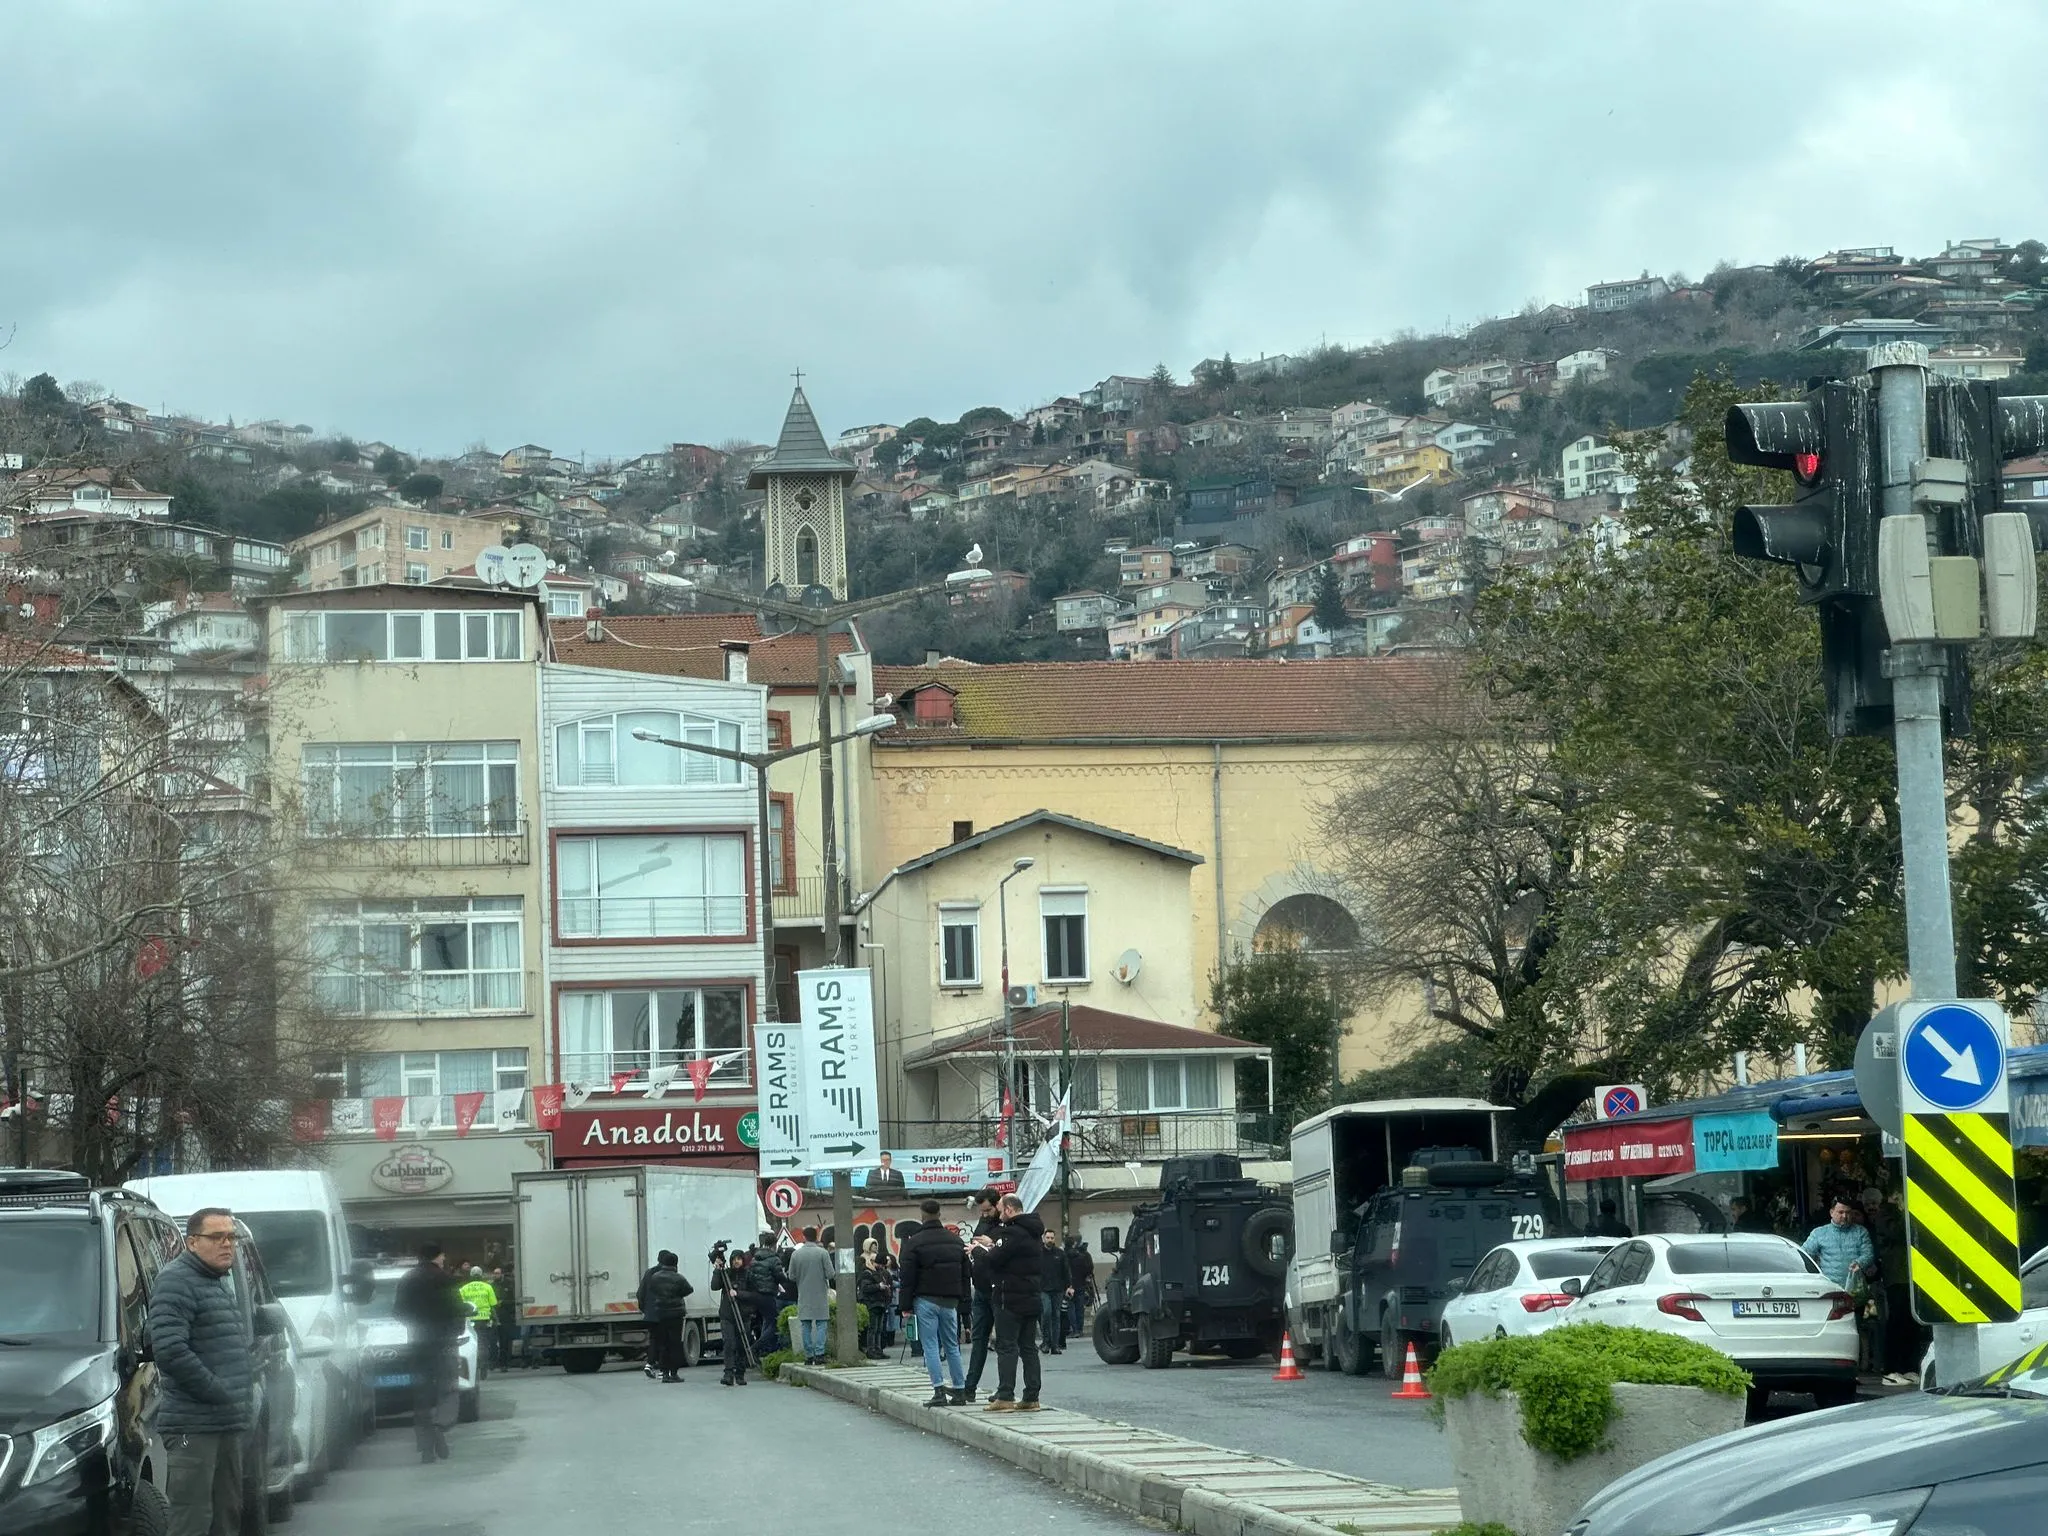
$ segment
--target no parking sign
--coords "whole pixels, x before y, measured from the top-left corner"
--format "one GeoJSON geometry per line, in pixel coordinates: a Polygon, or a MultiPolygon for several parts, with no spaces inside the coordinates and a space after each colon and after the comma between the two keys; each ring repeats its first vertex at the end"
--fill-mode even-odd
{"type": "Polygon", "coordinates": [[[1624,1118],[1641,1112],[1647,1101],[1646,1092],[1642,1084],[1601,1085],[1596,1090],[1596,1119],[1604,1121],[1624,1118]]]}

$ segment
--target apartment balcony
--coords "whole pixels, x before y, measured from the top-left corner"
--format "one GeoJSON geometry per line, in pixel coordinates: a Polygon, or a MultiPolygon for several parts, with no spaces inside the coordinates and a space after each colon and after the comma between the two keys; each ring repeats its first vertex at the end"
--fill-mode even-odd
{"type": "Polygon", "coordinates": [[[652,1072],[675,1068],[667,1094],[693,1096],[695,1087],[688,1069],[691,1062],[710,1062],[706,1091],[750,1090],[753,1086],[752,1050],[742,1047],[696,1049],[563,1052],[560,1059],[560,1081],[577,1083],[597,1092],[617,1092],[630,1097],[645,1093],[652,1072]],[[615,1091],[611,1085],[622,1077],[626,1079],[615,1091]]]}
{"type": "MultiPolygon", "coordinates": [[[[1250,1161],[1281,1160],[1288,1156],[1288,1128],[1263,1111],[1221,1110],[1107,1111],[1075,1114],[1069,1160],[1080,1165],[1155,1162],[1174,1157],[1226,1153],[1250,1161]]],[[[1001,1122],[993,1116],[963,1120],[890,1122],[883,1130],[886,1144],[906,1150],[993,1146],[1001,1122]]],[[[1009,1125],[1012,1165],[1021,1167],[1048,1136],[1035,1119],[1020,1109],[1009,1125]]]]}
{"type": "Polygon", "coordinates": [[[411,868],[442,869],[527,866],[532,860],[532,841],[527,821],[505,819],[474,826],[432,831],[363,830],[330,824],[301,824],[299,831],[313,856],[337,864],[402,870],[411,868]]]}
{"type": "MultiPolygon", "coordinates": [[[[778,927],[823,926],[825,883],[823,875],[798,877],[791,888],[777,888],[773,894],[773,916],[778,927]]],[[[843,920],[850,910],[850,888],[843,880],[839,911],[843,920]]]]}

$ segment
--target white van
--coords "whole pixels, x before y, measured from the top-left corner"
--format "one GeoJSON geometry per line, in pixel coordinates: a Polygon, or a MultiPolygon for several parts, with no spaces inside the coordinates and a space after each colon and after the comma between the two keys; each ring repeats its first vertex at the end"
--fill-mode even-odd
{"type": "Polygon", "coordinates": [[[292,1322],[301,1358],[318,1374],[325,1401],[316,1444],[301,1447],[307,1481],[317,1482],[329,1468],[343,1466],[357,1441],[374,1428],[374,1401],[357,1307],[369,1300],[374,1284],[370,1263],[353,1258],[339,1194],[329,1174],[316,1170],[250,1170],[150,1177],[128,1181],[128,1186],[180,1221],[195,1210],[216,1205],[230,1210],[250,1229],[276,1295],[292,1322]]]}

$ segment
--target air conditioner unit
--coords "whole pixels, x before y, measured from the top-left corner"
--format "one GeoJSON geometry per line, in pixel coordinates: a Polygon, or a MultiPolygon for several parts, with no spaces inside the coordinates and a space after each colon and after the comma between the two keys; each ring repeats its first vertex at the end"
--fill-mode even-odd
{"type": "Polygon", "coordinates": [[[1034,984],[1020,984],[1009,987],[1006,997],[1007,1006],[1014,1008],[1035,1007],[1038,1001],[1038,987],[1034,984]]]}

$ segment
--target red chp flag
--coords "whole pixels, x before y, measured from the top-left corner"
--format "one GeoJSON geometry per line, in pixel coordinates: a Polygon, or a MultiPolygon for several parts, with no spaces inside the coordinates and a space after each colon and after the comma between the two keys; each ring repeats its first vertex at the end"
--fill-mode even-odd
{"type": "Polygon", "coordinates": [[[388,1141],[395,1140],[402,1118],[406,1102],[403,1096],[372,1098],[372,1113],[374,1134],[379,1139],[388,1141]]]}
{"type": "Polygon", "coordinates": [[[325,1138],[329,1126],[331,1109],[330,1102],[325,1100],[301,1102],[293,1111],[292,1124],[293,1140],[302,1143],[318,1142],[325,1138]]]}
{"type": "Polygon", "coordinates": [[[565,1088],[562,1084],[540,1085],[533,1089],[535,1123],[538,1128],[551,1131],[559,1128],[563,1109],[565,1088]]]}
{"type": "Polygon", "coordinates": [[[479,1115],[487,1096],[483,1090],[453,1095],[453,1107],[455,1126],[458,1137],[466,1137],[479,1115]]]}

